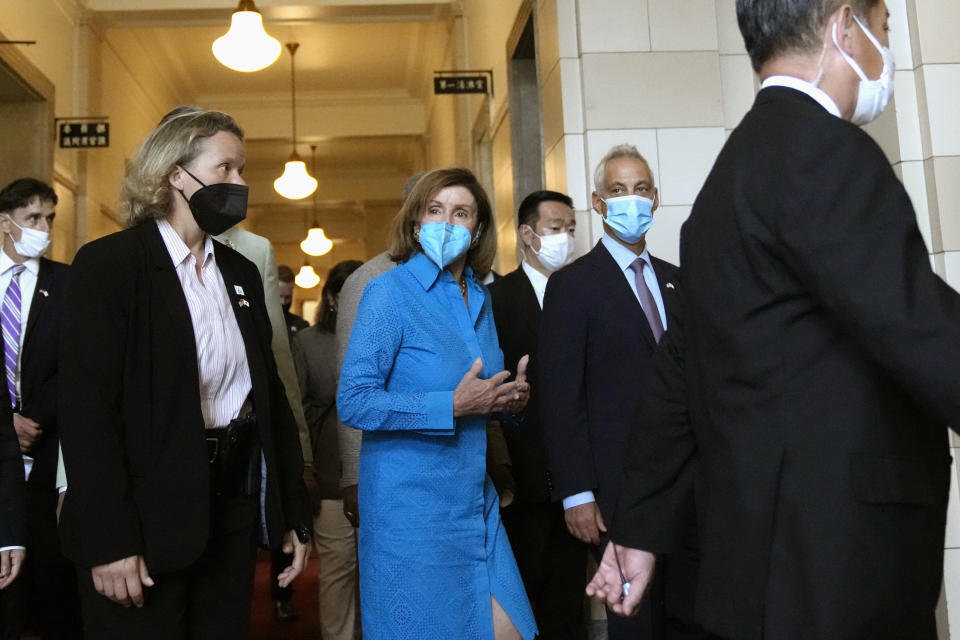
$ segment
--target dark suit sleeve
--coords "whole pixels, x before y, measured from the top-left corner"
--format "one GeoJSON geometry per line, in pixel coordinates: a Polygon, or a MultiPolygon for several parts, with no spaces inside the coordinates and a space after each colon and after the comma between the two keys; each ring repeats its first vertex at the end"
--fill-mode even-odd
{"type": "Polygon", "coordinates": [[[250,268],[248,279],[255,288],[257,304],[255,306],[263,316],[261,326],[267,329],[260,337],[261,349],[267,368],[267,375],[270,382],[270,393],[273,433],[278,469],[278,477],[286,529],[290,529],[296,526],[309,526],[312,521],[312,509],[303,478],[303,455],[299,434],[299,430],[288,401],[285,388],[279,376],[271,345],[272,334],[268,331],[271,326],[265,310],[263,284],[253,263],[248,263],[250,268]]]}
{"type": "Polygon", "coordinates": [[[130,309],[134,294],[131,273],[137,269],[133,259],[125,259],[115,251],[121,245],[114,243],[99,243],[80,250],[75,259],[65,304],[60,346],[59,424],[65,465],[69,484],[63,515],[65,548],[74,561],[84,566],[96,566],[144,552],[138,512],[133,500],[124,445],[125,436],[121,415],[121,398],[124,364],[130,357],[147,357],[127,353],[130,309]]]}
{"type": "Polygon", "coordinates": [[[784,257],[811,294],[874,360],[945,424],[960,428],[960,296],[933,273],[909,197],[877,146],[858,130],[855,135],[831,146],[831,179],[814,179],[817,167],[801,167],[794,177],[797,195],[782,202],[786,215],[775,222],[784,257]]]}
{"type": "Polygon", "coordinates": [[[0,547],[25,546],[25,495],[24,468],[18,441],[12,422],[12,413],[9,402],[0,402],[0,547]]]}
{"type": "Polygon", "coordinates": [[[541,320],[541,334],[539,348],[540,417],[549,466],[553,481],[555,499],[563,499],[581,492],[596,489],[597,484],[587,418],[585,382],[586,352],[588,333],[587,311],[581,283],[570,275],[583,276],[580,272],[558,271],[548,281],[541,320]]]}
{"type": "Polygon", "coordinates": [[[620,545],[660,553],[674,551],[682,546],[685,531],[689,530],[694,512],[693,495],[694,464],[696,447],[687,406],[687,392],[682,325],[675,320],[669,330],[663,335],[649,367],[645,368],[640,388],[643,395],[628,445],[628,451],[624,466],[624,484],[611,529],[611,538],[620,545]]]}

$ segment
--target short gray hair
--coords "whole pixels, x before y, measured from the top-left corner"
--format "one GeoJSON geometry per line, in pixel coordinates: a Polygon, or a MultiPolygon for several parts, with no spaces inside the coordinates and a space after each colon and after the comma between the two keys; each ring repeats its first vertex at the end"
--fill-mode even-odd
{"type": "Polygon", "coordinates": [[[595,169],[594,178],[595,189],[599,193],[605,192],[607,187],[605,172],[607,164],[610,160],[625,157],[637,159],[643,163],[650,172],[653,181],[653,173],[648,162],[634,145],[624,143],[612,147],[601,160],[595,169]]]}

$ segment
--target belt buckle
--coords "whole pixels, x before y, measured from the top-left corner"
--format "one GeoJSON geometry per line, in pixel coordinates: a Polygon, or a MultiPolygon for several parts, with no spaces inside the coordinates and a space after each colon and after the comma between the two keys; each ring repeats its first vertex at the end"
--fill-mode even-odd
{"type": "Polygon", "coordinates": [[[208,444],[208,451],[209,463],[212,464],[217,458],[219,451],[220,446],[220,442],[219,438],[213,437],[207,437],[206,440],[208,444]],[[214,444],[211,448],[210,443],[214,444]]]}

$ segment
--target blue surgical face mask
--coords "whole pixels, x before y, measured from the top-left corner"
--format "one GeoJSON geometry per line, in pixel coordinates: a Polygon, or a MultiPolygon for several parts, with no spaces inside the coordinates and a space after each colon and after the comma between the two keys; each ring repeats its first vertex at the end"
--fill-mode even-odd
{"type": "Polygon", "coordinates": [[[420,244],[425,254],[442,269],[461,256],[469,249],[472,239],[470,232],[465,227],[444,222],[434,222],[422,225],[418,236],[420,244]]]}
{"type": "Polygon", "coordinates": [[[654,200],[637,195],[627,195],[618,197],[610,198],[604,200],[607,206],[605,222],[621,240],[628,244],[635,244],[644,236],[654,221],[652,213],[654,200]]]}

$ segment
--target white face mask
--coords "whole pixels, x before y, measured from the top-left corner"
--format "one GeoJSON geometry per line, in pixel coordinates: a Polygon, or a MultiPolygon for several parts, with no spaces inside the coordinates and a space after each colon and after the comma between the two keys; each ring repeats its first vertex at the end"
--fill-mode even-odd
{"type": "Polygon", "coordinates": [[[563,233],[541,236],[536,234],[531,227],[531,231],[540,239],[541,247],[539,252],[531,247],[541,265],[548,271],[552,273],[569,263],[574,249],[574,240],[570,233],[563,233]]]}
{"type": "Polygon", "coordinates": [[[7,215],[11,223],[18,227],[21,231],[21,237],[19,241],[13,239],[13,234],[9,234],[14,241],[14,249],[17,254],[25,258],[38,258],[46,251],[50,244],[50,233],[22,227],[15,222],[11,216],[7,215]]]}
{"type": "Polygon", "coordinates": [[[895,64],[894,56],[890,49],[881,45],[872,33],[855,15],[855,22],[882,56],[883,66],[880,77],[875,80],[869,79],[857,62],[839,46],[837,38],[837,24],[833,24],[833,40],[838,49],[845,60],[861,79],[858,91],[857,103],[851,120],[852,124],[861,125],[870,123],[880,115],[887,105],[893,93],[895,64]]]}

